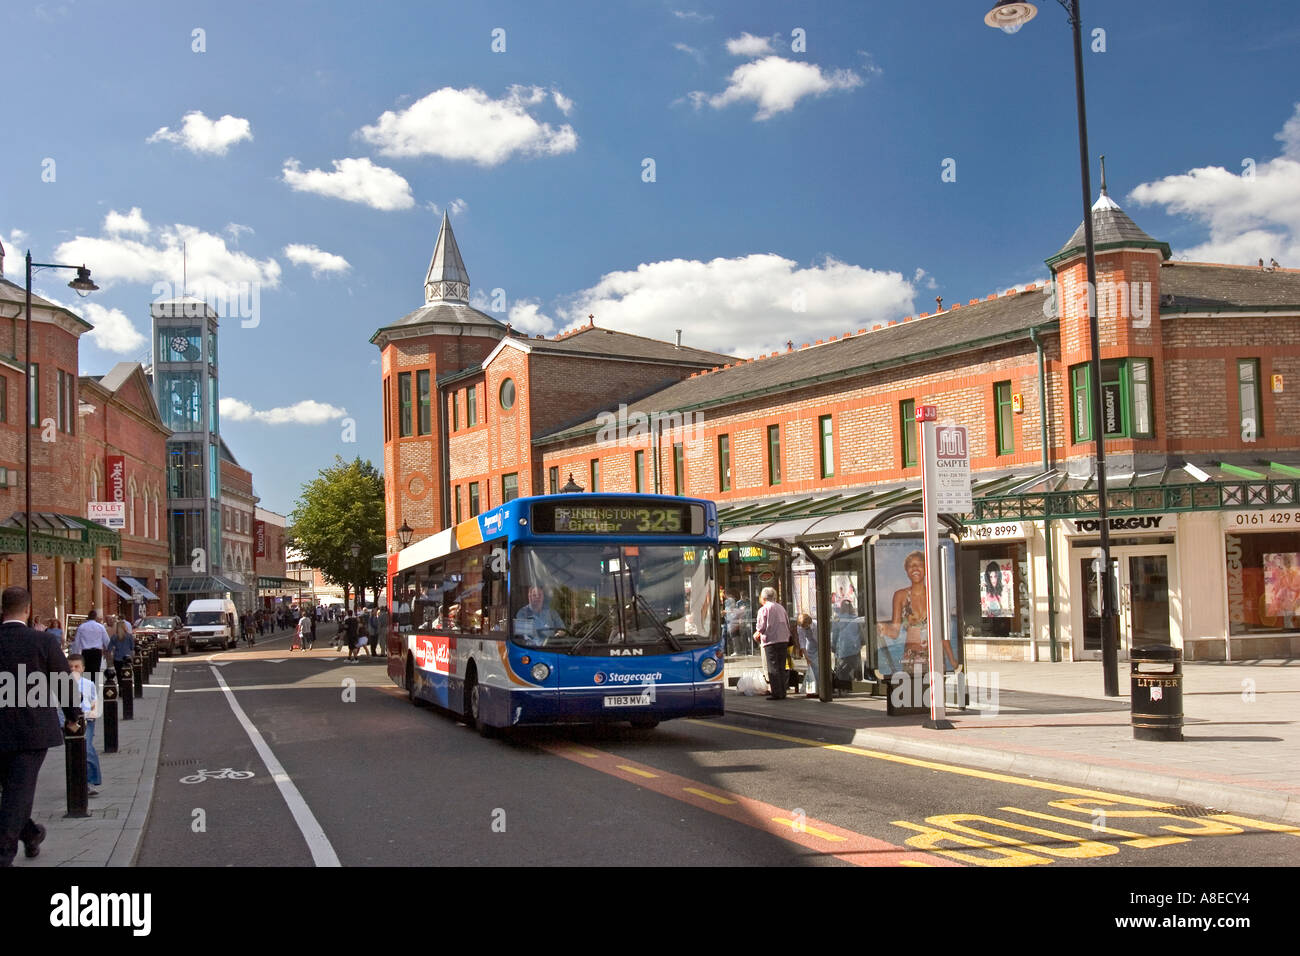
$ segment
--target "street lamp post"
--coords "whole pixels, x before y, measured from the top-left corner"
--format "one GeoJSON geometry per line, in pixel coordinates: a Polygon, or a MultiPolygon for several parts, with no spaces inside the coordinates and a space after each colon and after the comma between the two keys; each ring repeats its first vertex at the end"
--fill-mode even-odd
{"type": "MultiPolygon", "coordinates": [[[[34,421],[34,389],[32,379],[31,309],[33,272],[37,269],[75,269],[78,276],[67,284],[80,296],[84,297],[99,288],[91,279],[89,270],[84,264],[80,266],[56,264],[34,263],[29,249],[25,255],[26,275],[25,300],[25,415],[26,419],[24,484],[25,490],[25,546],[27,590],[30,596],[33,589],[32,554],[31,447],[31,428],[40,423],[34,421]]],[[[69,414],[76,415],[76,409],[69,409],[69,414]]]]}
{"type": "MultiPolygon", "coordinates": [[[[1083,211],[1090,347],[1091,351],[1090,371],[1091,411],[1096,463],[1100,550],[1101,617],[1099,622],[1102,651],[1104,692],[1106,696],[1119,696],[1117,650],[1113,638],[1115,600],[1111,584],[1111,565],[1104,438],[1105,429],[1101,388],[1101,367],[1096,292],[1096,274],[1088,143],[1087,131],[1079,0],[1057,0],[1067,13],[1072,28],[1083,211]]],[[[999,0],[985,18],[986,24],[1012,34],[1035,16],[1038,8],[1032,3],[1015,0],[999,0]]]]}
{"type": "MultiPolygon", "coordinates": [[[[360,556],[361,546],[359,543],[353,543],[350,547],[350,551],[354,561],[360,556]]],[[[357,589],[354,589],[353,600],[353,607],[354,613],[358,608],[358,598],[357,589]]]]}

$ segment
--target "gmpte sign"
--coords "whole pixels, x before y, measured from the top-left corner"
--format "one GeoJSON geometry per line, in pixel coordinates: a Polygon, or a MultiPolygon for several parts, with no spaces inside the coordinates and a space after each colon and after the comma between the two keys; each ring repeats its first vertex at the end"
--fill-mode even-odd
{"type": "MultiPolygon", "coordinates": [[[[952,686],[944,682],[945,689],[951,686],[951,691],[945,695],[945,703],[949,706],[968,706],[978,710],[981,717],[997,716],[999,708],[999,672],[972,672],[959,671],[952,675],[952,686]]],[[[889,675],[891,707],[896,710],[908,709],[929,710],[933,701],[931,671],[918,669],[911,672],[897,671],[889,675]]]]}

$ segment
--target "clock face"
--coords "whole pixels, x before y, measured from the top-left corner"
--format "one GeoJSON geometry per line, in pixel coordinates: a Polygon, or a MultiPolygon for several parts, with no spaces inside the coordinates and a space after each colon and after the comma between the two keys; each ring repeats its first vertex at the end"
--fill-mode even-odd
{"type": "Polygon", "coordinates": [[[178,354],[183,355],[188,351],[190,342],[186,337],[177,335],[171,339],[171,347],[172,351],[178,354]]]}

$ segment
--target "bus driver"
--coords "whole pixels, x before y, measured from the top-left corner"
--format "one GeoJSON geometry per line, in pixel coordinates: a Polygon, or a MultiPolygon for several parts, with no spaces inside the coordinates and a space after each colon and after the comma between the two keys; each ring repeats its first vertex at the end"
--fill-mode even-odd
{"type": "Polygon", "coordinates": [[[542,646],[546,638],[552,636],[554,632],[566,628],[563,622],[552,608],[544,606],[545,594],[541,587],[535,585],[528,588],[528,604],[520,609],[515,618],[515,632],[527,646],[542,646]]]}

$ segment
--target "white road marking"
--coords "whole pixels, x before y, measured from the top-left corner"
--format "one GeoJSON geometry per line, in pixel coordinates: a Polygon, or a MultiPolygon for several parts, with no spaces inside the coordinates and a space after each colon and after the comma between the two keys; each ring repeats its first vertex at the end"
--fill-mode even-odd
{"type": "Polygon", "coordinates": [[[258,730],[244,712],[219,671],[214,667],[212,672],[223,691],[232,712],[245,730],[280,791],[311,852],[315,865],[337,867],[341,864],[327,836],[299,791],[258,730]]]}

